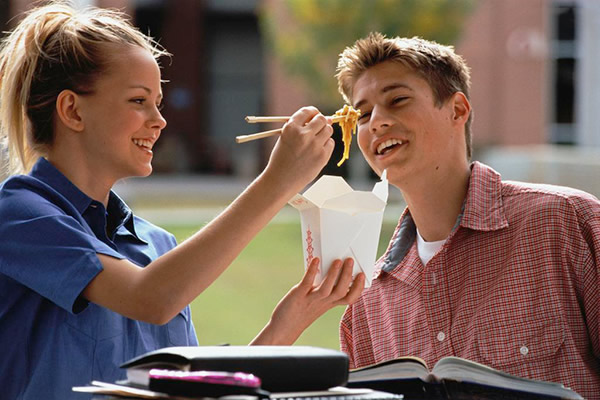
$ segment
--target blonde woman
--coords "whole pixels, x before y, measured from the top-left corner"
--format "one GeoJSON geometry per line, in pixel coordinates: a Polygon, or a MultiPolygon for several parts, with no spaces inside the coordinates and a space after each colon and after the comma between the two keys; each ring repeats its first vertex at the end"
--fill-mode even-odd
{"type": "MultiPolygon", "coordinates": [[[[3,399],[73,399],[72,386],[85,384],[92,380],[114,381],[124,377],[118,365],[134,356],[160,347],[197,344],[188,304],[209,286],[292,196],[317,176],[333,152],[332,123],[314,108],[304,108],[295,113],[283,131],[263,172],[221,215],[178,247],[172,235],[136,216],[111,189],[118,180],[132,176],[147,176],[152,172],[152,149],[167,124],[160,112],[162,97],[159,58],[168,54],[151,39],[132,27],[121,13],[98,9],[76,10],[63,3],[54,2],[31,11],[4,40],[0,52],[0,122],[2,137],[8,141],[11,176],[0,187],[0,378],[3,399]]],[[[290,344],[318,317],[333,306],[353,302],[363,289],[364,277],[351,278],[352,260],[335,261],[325,282],[316,288],[312,284],[319,262],[312,263],[302,281],[289,292],[275,310],[269,322],[254,340],[253,344],[290,344]]]]}

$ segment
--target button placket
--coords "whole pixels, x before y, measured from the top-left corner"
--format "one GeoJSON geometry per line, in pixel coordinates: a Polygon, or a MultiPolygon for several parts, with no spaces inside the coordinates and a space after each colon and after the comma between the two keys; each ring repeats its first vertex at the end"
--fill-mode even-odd
{"type": "Polygon", "coordinates": [[[451,354],[451,346],[449,340],[450,325],[452,320],[451,309],[446,286],[446,281],[443,277],[442,267],[444,258],[442,253],[433,258],[424,269],[423,280],[423,293],[427,311],[429,324],[437,352],[440,357],[446,356],[451,354]]]}

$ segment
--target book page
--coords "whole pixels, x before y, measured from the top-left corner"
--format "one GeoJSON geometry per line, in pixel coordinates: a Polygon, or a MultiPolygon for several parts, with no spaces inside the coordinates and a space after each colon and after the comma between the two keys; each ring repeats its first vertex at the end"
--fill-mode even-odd
{"type": "Polygon", "coordinates": [[[535,393],[555,396],[567,399],[584,399],[578,394],[558,383],[527,379],[512,375],[472,361],[456,357],[446,357],[437,362],[432,372],[439,380],[446,379],[461,382],[471,382],[490,386],[535,393]]]}
{"type": "Polygon", "coordinates": [[[94,381],[88,386],[72,387],[73,392],[87,393],[105,395],[124,396],[128,398],[155,399],[168,399],[168,395],[147,390],[139,389],[117,384],[113,384],[99,381],[94,381]]]}
{"type": "Polygon", "coordinates": [[[369,389],[356,389],[344,387],[335,387],[330,389],[322,391],[315,391],[293,392],[278,392],[270,394],[270,399],[273,400],[287,399],[308,398],[318,398],[328,396],[344,396],[368,394],[373,393],[373,390],[369,389]]]}
{"type": "Polygon", "coordinates": [[[360,382],[377,380],[418,378],[426,382],[429,372],[425,361],[417,357],[402,357],[400,358],[352,370],[350,372],[348,382],[360,382]]]}
{"type": "Polygon", "coordinates": [[[181,365],[183,364],[178,364],[162,362],[151,362],[146,364],[142,364],[138,366],[128,368],[126,371],[127,378],[126,383],[129,384],[143,387],[147,387],[149,384],[149,371],[154,368],[177,370],[185,371],[189,371],[190,367],[189,364],[181,365]]]}

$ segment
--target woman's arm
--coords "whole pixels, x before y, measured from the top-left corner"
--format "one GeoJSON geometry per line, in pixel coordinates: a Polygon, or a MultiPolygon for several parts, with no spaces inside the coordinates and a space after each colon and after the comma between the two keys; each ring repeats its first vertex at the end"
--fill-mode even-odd
{"type": "Polygon", "coordinates": [[[343,263],[339,260],[334,261],[322,283],[318,287],[313,284],[315,278],[319,270],[319,259],[315,258],[309,266],[301,282],[292,288],[282,299],[276,307],[269,322],[251,343],[253,345],[292,345],[305,330],[322,315],[335,306],[352,304],[358,299],[364,287],[365,279],[364,273],[359,273],[352,281],[352,276],[354,261],[348,258],[343,263]]]}
{"type": "Polygon", "coordinates": [[[100,254],[98,256],[104,268],[83,291],[84,297],[90,301],[108,308],[130,318],[160,324],[167,322],[210,285],[230,264],[263,227],[277,214],[290,198],[315,178],[330,158],[334,146],[331,123],[314,107],[300,109],[285,125],[283,131],[274,148],[267,166],[255,181],[222,213],[193,236],[172,250],[152,262],[143,269],[126,260],[120,260],[100,254]]]}

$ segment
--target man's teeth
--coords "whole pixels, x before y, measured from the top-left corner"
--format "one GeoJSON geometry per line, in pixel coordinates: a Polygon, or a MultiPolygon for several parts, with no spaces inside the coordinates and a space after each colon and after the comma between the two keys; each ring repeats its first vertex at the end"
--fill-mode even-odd
{"type": "Polygon", "coordinates": [[[152,143],[150,140],[144,139],[133,139],[134,144],[135,144],[138,146],[147,148],[151,149],[152,147],[152,143]]]}
{"type": "Polygon", "coordinates": [[[395,145],[399,144],[403,144],[403,141],[395,139],[390,139],[378,145],[377,150],[377,154],[381,154],[388,148],[395,145]]]}

